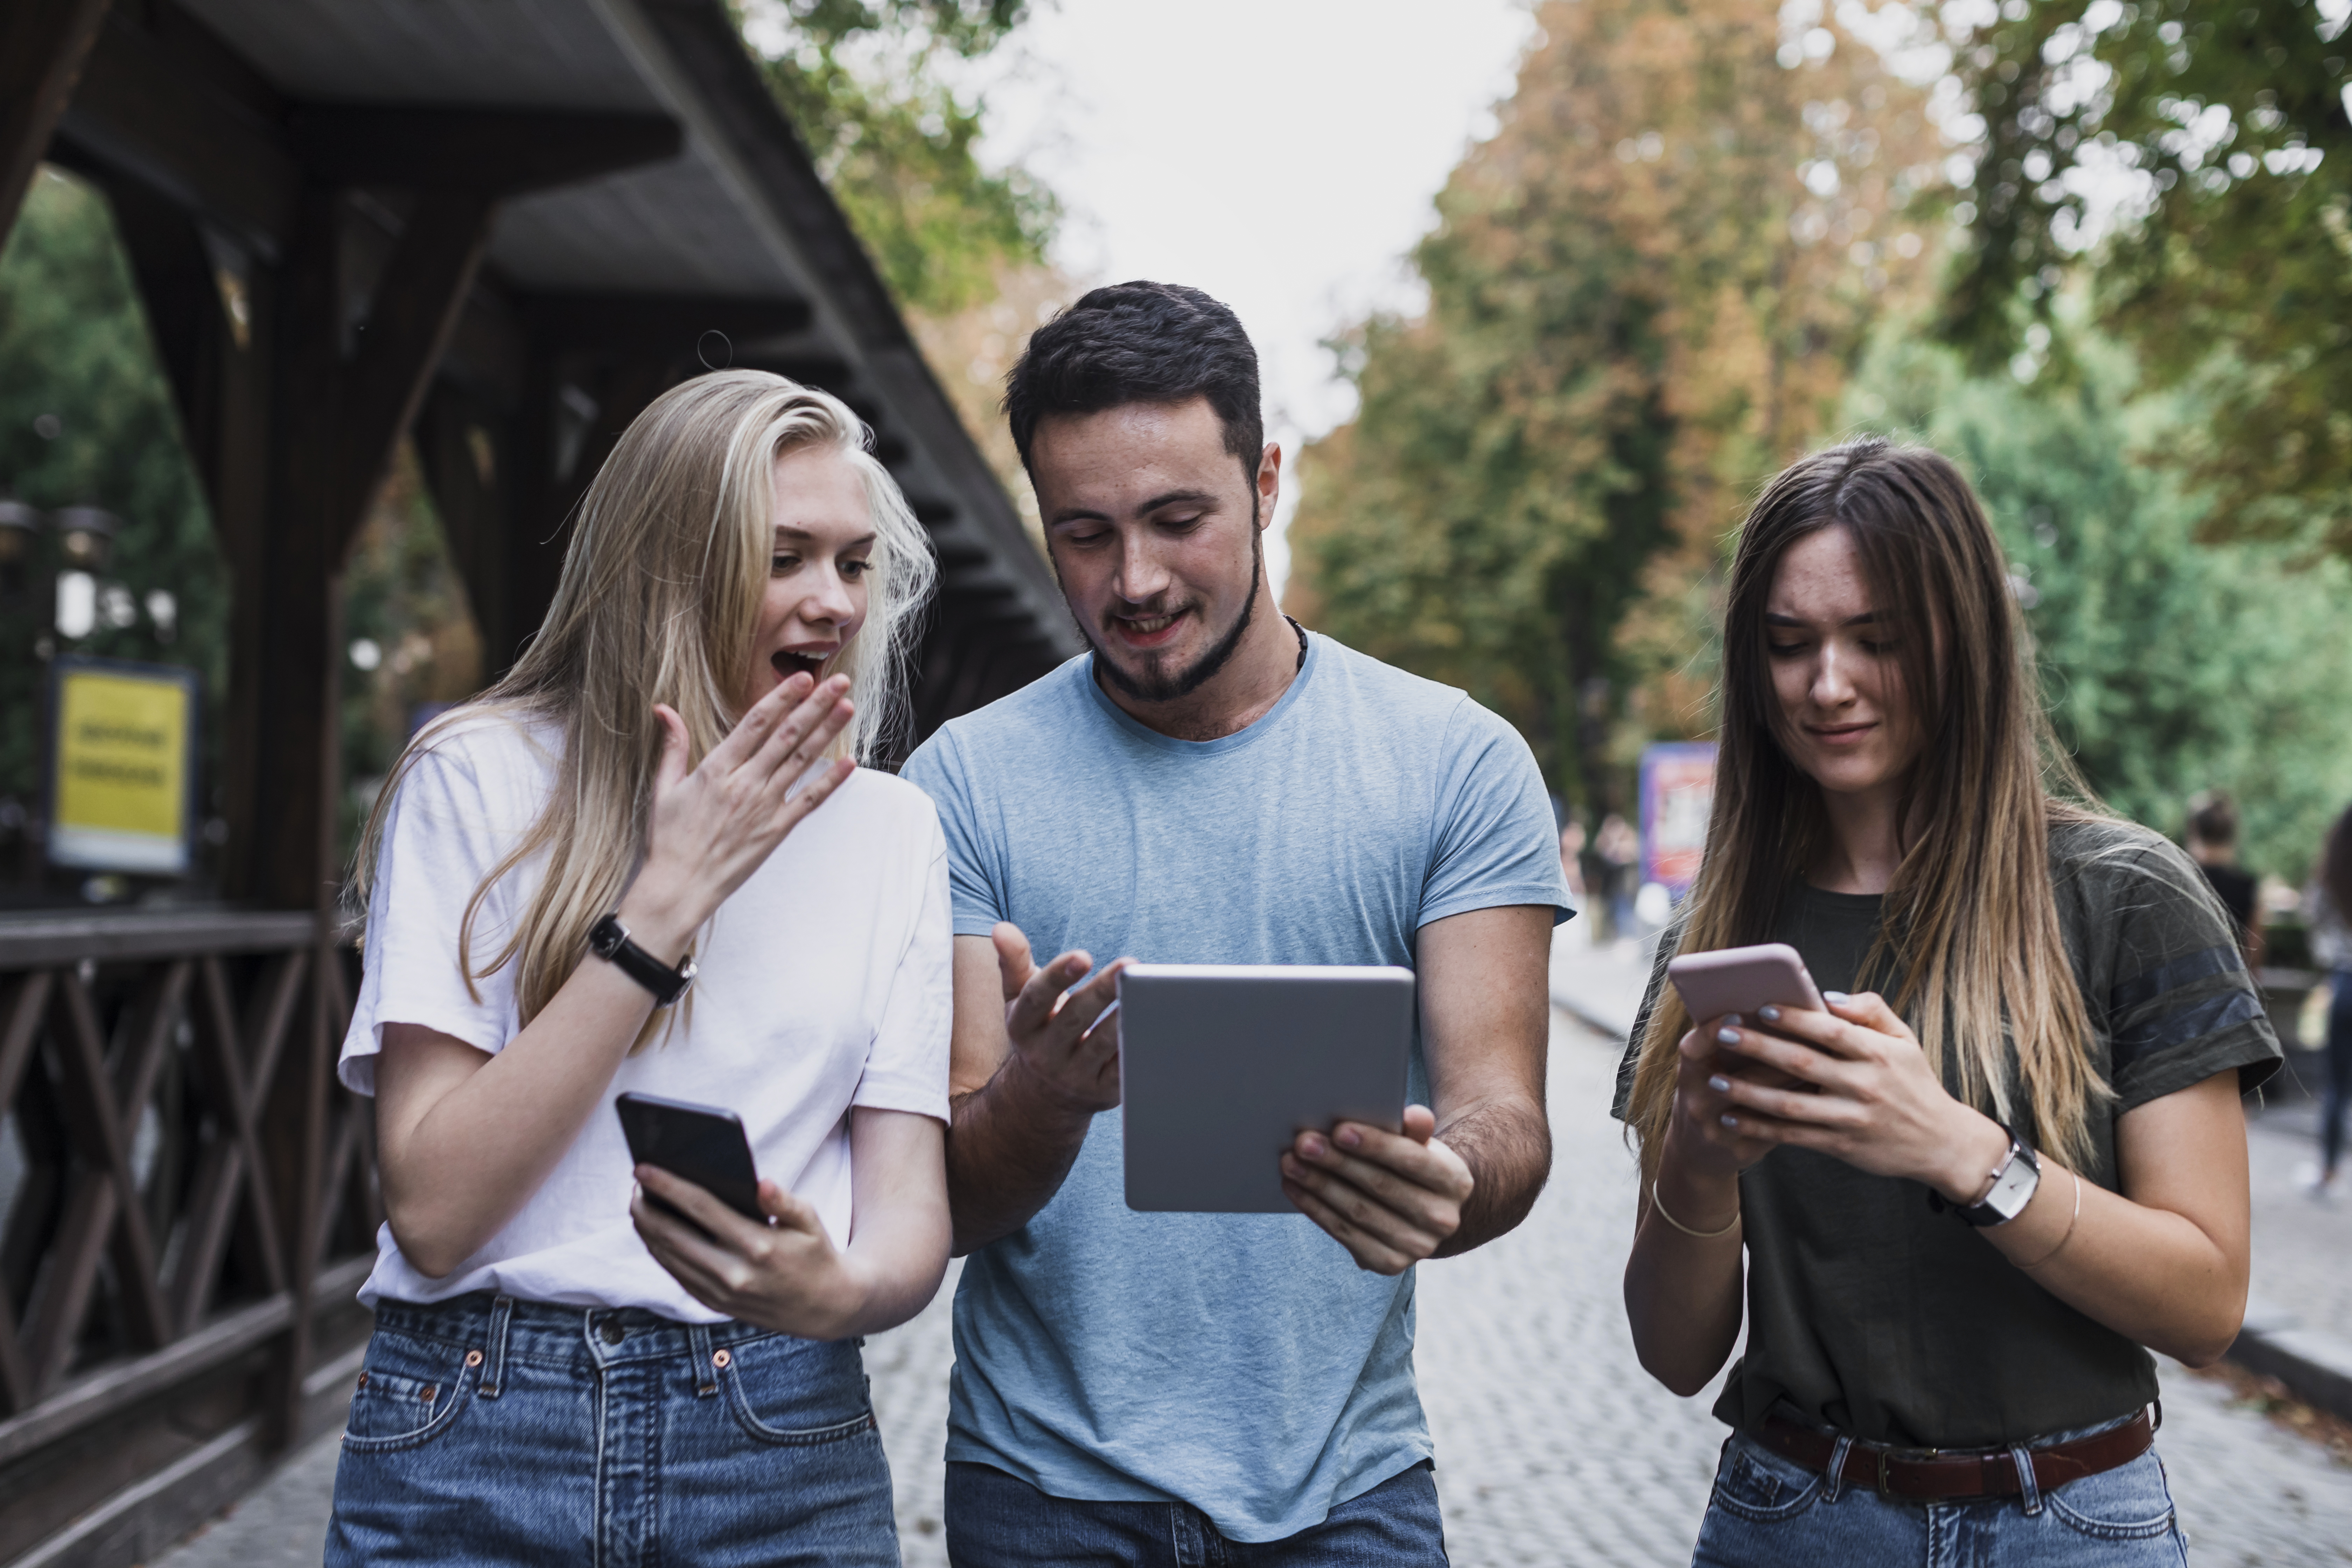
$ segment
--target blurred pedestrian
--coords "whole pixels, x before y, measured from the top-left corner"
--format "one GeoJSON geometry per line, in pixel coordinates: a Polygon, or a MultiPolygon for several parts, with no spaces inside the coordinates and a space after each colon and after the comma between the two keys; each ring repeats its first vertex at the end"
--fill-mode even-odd
{"type": "Polygon", "coordinates": [[[358,861],[366,918],[364,979],[341,1052],[341,1081],[374,1100],[386,1223],[362,1299],[376,1310],[337,1469],[326,1563],[899,1563],[891,1481],[867,1397],[857,1338],[911,1318],[938,1289],[951,1241],[944,1166],[952,949],[942,833],[929,799],[887,773],[860,768],[898,703],[903,655],[932,574],[928,541],[846,405],[773,374],[740,370],[697,378],[658,397],[626,430],[583,499],[548,617],[508,677],[415,738],[382,793],[358,861]],[[718,1105],[739,1116],[759,1171],[763,1225],[676,1175],[631,1163],[614,1105],[623,1090],[718,1105]]]}
{"type": "Polygon", "coordinates": [[[2339,1188],[2347,1107],[2352,1104],[2352,807],[2336,819],[2326,837],[2316,871],[2305,896],[2305,908],[2314,961],[2331,973],[2331,996],[2326,1032],[2326,1081],[2320,1116],[2321,1156],[2311,1184],[2318,1195],[2332,1196],[2339,1188]]]}
{"type": "Polygon", "coordinates": [[[1594,847],[1603,868],[1603,883],[1596,891],[1597,901],[1606,902],[1610,940],[1622,941],[1636,935],[1635,895],[1639,884],[1640,835],[1621,813],[1607,813],[1595,836],[1594,847]]]}
{"type": "Polygon", "coordinates": [[[2263,913],[2260,904],[2258,879],[2237,863],[2239,818],[2233,801],[2226,792],[2212,789],[2195,795],[2189,804],[2184,838],[2189,853],[2238,927],[2241,948],[2251,969],[2262,966],[2263,946],[2263,913]]]}
{"type": "Polygon", "coordinates": [[[1748,1334],[1715,1412],[1731,1426],[1695,1563],[1801,1563],[1822,1568],[1937,1561],[2179,1565],[2184,1549],[2153,1441],[2154,1348],[2199,1366],[2217,1361],[2239,1331],[2248,1282],[2250,1223],[2242,1090],[2275,1069],[2281,1053],[2226,923],[2186,855],[2156,834],[2043,793],[2046,728],[2000,546],[1965,479],[1941,456],[1868,439],[1814,454],[1774,480],[1739,533],[1723,637],[1720,772],[1701,875],[1654,978],[1621,1075],[1618,1110],[1637,1131],[1644,1176],[1624,1295],[1642,1364],[1678,1394],[1696,1394],[1748,1334]],[[1663,975],[1667,956],[1776,941],[1794,946],[1822,989],[1826,1010],[1761,1005],[1753,1016],[1691,1019],[1663,975]]]}
{"type": "Polygon", "coordinates": [[[1574,906],[1580,911],[1584,910],[1586,889],[1581,862],[1588,837],[1581,819],[1570,815],[1560,827],[1559,840],[1561,866],[1574,906]]]}

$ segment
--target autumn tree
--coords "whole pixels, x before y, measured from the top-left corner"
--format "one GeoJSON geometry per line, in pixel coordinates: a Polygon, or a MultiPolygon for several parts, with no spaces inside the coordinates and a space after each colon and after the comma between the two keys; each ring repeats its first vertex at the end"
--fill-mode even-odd
{"type": "Polygon", "coordinates": [[[1614,802],[1633,733],[1704,727],[1705,672],[1685,669],[1723,535],[1760,479],[1822,434],[1870,324],[1885,302],[1923,293],[1931,243],[1914,208],[1941,180],[1939,146],[1922,92],[1892,75],[1874,52],[1831,26],[1785,38],[1773,8],[1737,0],[1570,0],[1548,5],[1496,135],[1469,153],[1438,199],[1439,224],[1413,258],[1429,296],[1419,318],[1375,317],[1343,345],[1362,402],[1357,419],[1304,454],[1291,598],[1323,628],[1379,657],[1469,690],[1519,725],[1556,786],[1575,800],[1614,802]]]}

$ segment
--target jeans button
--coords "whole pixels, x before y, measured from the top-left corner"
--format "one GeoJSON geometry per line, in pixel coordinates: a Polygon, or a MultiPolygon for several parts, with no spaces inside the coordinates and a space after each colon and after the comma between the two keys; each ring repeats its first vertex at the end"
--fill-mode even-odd
{"type": "Polygon", "coordinates": [[[616,1345],[622,1342],[625,1337],[625,1330],[616,1319],[608,1318],[602,1323],[599,1332],[601,1338],[607,1345],[616,1345]]]}

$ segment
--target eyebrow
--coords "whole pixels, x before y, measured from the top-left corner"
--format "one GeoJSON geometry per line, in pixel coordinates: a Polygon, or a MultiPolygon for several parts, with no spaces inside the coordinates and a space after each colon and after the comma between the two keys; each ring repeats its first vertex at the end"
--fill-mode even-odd
{"type": "MultiPolygon", "coordinates": [[[[806,542],[816,540],[816,535],[810,531],[787,524],[776,524],[773,531],[778,539],[806,542]]],[[[877,536],[871,532],[846,543],[843,548],[853,549],[875,543],[877,536]]]]}
{"type": "MultiPolygon", "coordinates": [[[[1873,610],[1849,618],[1839,624],[1845,628],[1887,622],[1894,618],[1888,612],[1873,610]]],[[[1763,618],[1768,626],[1804,628],[1813,624],[1798,617],[1768,611],[1763,618]]]]}
{"type": "MultiPolygon", "coordinates": [[[[1189,503],[1214,504],[1217,499],[1212,491],[1189,488],[1168,491],[1149,499],[1134,509],[1138,515],[1148,514],[1168,506],[1189,503]]],[[[1052,521],[1055,524],[1078,521],[1114,521],[1112,515],[1096,509],[1066,508],[1056,511],[1052,521]]]]}

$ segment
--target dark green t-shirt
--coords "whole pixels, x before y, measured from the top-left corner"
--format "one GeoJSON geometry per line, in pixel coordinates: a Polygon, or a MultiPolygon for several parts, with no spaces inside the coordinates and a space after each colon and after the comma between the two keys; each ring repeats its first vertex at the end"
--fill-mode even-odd
{"type": "MultiPolygon", "coordinates": [[[[1924,1184],[1867,1174],[1825,1154],[1783,1147],[1743,1173],[1740,1184],[1748,1269],[1748,1345],[1715,1408],[1719,1418],[1751,1433],[1782,1399],[1805,1418],[1867,1441],[1945,1448],[2003,1445],[2121,1416],[2157,1397],[2155,1366],[2146,1349],[2052,1297],[1956,1215],[1931,1210],[1924,1184]]],[[[2092,1023],[2091,1062],[2116,1096],[2092,1112],[2093,1159],[2083,1178],[2115,1189],[2114,1121],[2126,1111],[2233,1068],[2250,1089],[2277,1068],[2281,1050],[2241,957],[2234,930],[2192,861],[2168,841],[2138,828],[2100,824],[2063,826],[2051,833],[2052,876],[2063,935],[2092,1023]]],[[[1785,901],[1772,939],[1797,948],[1822,989],[1853,991],[1879,921],[1881,900],[1797,887],[1785,901]]],[[[1638,1023],[1620,1078],[1615,1109],[1622,1118],[1642,1027],[1638,1023]]],[[[1675,939],[1670,931],[1642,1012],[1645,1023],[1675,939]]],[[[1946,1086],[1957,1089],[1957,1052],[1947,1052],[1946,1086]]]]}

